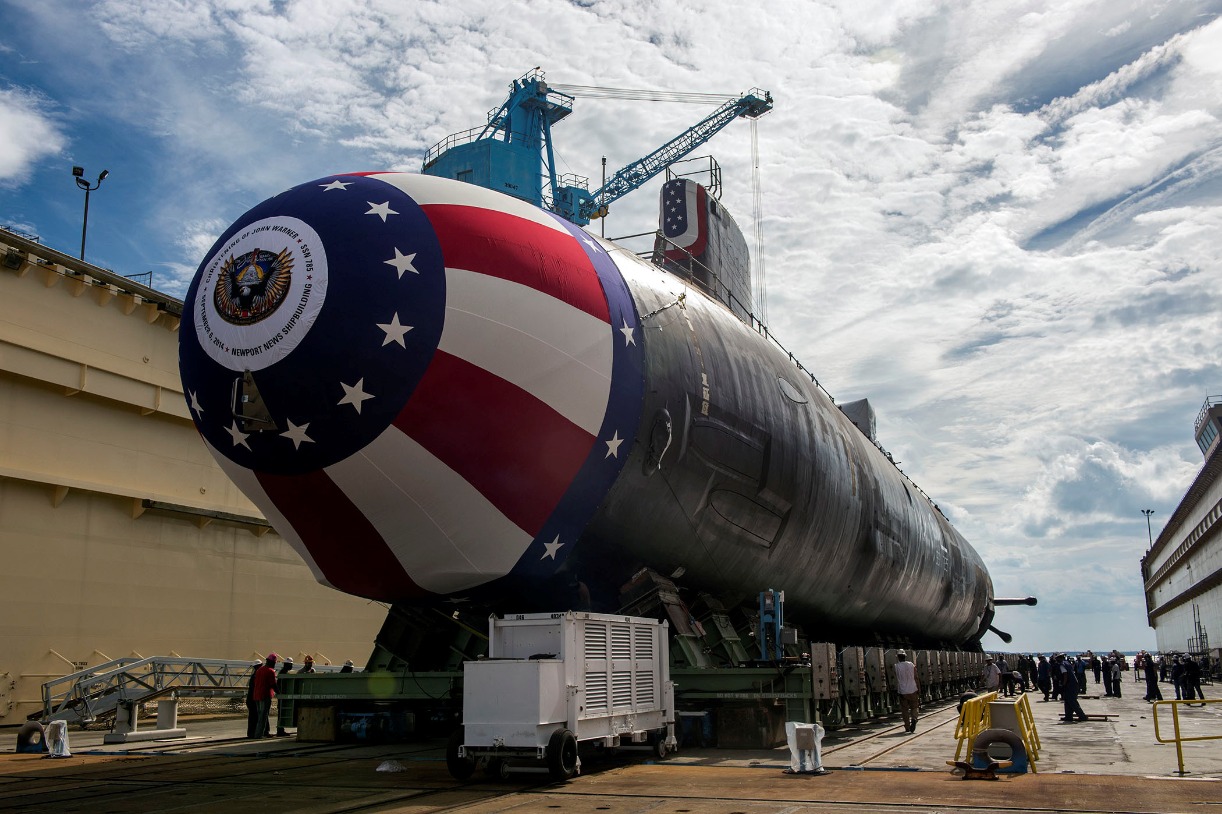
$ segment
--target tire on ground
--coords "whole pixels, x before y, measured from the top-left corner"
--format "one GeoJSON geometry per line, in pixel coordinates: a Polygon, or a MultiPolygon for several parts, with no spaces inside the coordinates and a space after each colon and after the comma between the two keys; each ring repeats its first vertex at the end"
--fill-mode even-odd
{"type": "Polygon", "coordinates": [[[555,731],[550,738],[546,751],[546,760],[549,772],[553,779],[563,781],[573,777],[578,773],[579,765],[577,740],[570,730],[561,728],[555,731]]]}
{"type": "Polygon", "coordinates": [[[1010,747],[1012,766],[1004,771],[1011,773],[1025,773],[1028,769],[1028,759],[1025,745],[1020,735],[1010,730],[997,728],[982,731],[972,742],[971,762],[974,767],[984,769],[995,759],[988,754],[988,747],[996,743],[1003,743],[1010,747]]]}
{"type": "Polygon", "coordinates": [[[16,752],[21,753],[40,753],[48,751],[45,732],[41,724],[36,721],[29,721],[19,728],[17,735],[16,752]]]}

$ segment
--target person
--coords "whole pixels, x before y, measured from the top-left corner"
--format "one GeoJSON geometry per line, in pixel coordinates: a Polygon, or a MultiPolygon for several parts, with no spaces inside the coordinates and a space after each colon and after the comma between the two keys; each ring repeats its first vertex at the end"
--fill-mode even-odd
{"type": "MultiPolygon", "coordinates": [[[[1112,649],[1108,659],[1116,661],[1121,672],[1128,671],[1129,667],[1129,662],[1118,650],[1112,649]]],[[[1121,696],[1118,688],[1116,692],[1117,697],[1121,696]]]]}
{"type": "Polygon", "coordinates": [[[1084,692],[1087,686],[1086,675],[1088,663],[1084,655],[1079,653],[1075,658],[1074,665],[1076,672],[1077,684],[1079,688],[1080,692],[1084,692]]]}
{"type": "Polygon", "coordinates": [[[1148,702],[1160,701],[1163,700],[1160,689],[1158,685],[1158,671],[1154,660],[1148,656],[1143,661],[1144,676],[1146,684],[1146,691],[1144,700],[1148,702]]]}
{"type": "Polygon", "coordinates": [[[263,661],[255,661],[252,666],[246,694],[246,704],[248,711],[248,723],[247,738],[253,738],[258,737],[258,706],[254,699],[254,694],[255,678],[259,669],[262,667],[263,661]]]}
{"type": "Polygon", "coordinates": [[[304,662],[302,666],[298,671],[300,673],[315,673],[314,660],[312,656],[307,654],[304,659],[304,662]]]}
{"type": "Polygon", "coordinates": [[[1201,685],[1201,666],[1195,658],[1190,655],[1185,657],[1184,668],[1184,674],[1182,680],[1185,700],[1192,700],[1198,697],[1203,703],[1205,699],[1201,685]]]}
{"type": "Polygon", "coordinates": [[[900,649],[896,654],[896,662],[894,666],[896,677],[896,689],[898,696],[905,730],[910,733],[915,731],[920,702],[919,685],[915,670],[915,665],[908,660],[906,651],[900,649]]]}
{"type": "Polygon", "coordinates": [[[1184,666],[1181,656],[1174,656],[1170,672],[1171,682],[1174,688],[1176,700],[1181,700],[1183,696],[1183,688],[1184,666]]]}
{"type": "Polygon", "coordinates": [[[1121,688],[1121,667],[1123,657],[1119,659],[1109,659],[1112,695],[1117,698],[1122,697],[1121,688]]]}
{"type": "Polygon", "coordinates": [[[344,673],[353,673],[354,664],[352,660],[346,660],[341,668],[339,672],[344,673]]]}
{"type": "Polygon", "coordinates": [[[1060,689],[1064,705],[1064,716],[1062,720],[1067,723],[1089,720],[1078,701],[1077,672],[1073,664],[1067,662],[1065,654],[1061,653],[1056,656],[1055,662],[1060,682],[1060,689]]]}
{"type": "Polygon", "coordinates": [[[1037,684],[1043,694],[1042,701],[1047,702],[1049,698],[1052,687],[1052,678],[1051,669],[1046,657],[1042,654],[1038,655],[1036,680],[1037,684]]]}
{"type": "Polygon", "coordinates": [[[1012,671],[1004,655],[999,655],[998,659],[996,663],[1000,674],[999,686],[1003,694],[1007,696],[1012,695],[1013,687],[1012,671]]]}
{"type": "Polygon", "coordinates": [[[1102,662],[1098,656],[1088,649],[1088,663],[1094,675],[1094,683],[1097,685],[1101,683],[1102,662]]]}
{"type": "Polygon", "coordinates": [[[993,657],[986,657],[986,663],[982,675],[985,692],[997,692],[1000,686],[1000,677],[1001,673],[999,668],[995,663],[993,657]]]}
{"type": "Polygon", "coordinates": [[[275,696],[277,685],[276,663],[279,657],[274,653],[270,653],[267,657],[264,664],[254,674],[252,696],[257,706],[257,731],[253,737],[260,738],[270,737],[270,713],[271,703],[275,696]]]}
{"type": "MultiPolygon", "coordinates": [[[[294,662],[293,657],[285,656],[277,674],[277,687],[279,683],[279,677],[291,673],[294,662]]],[[[287,737],[289,733],[286,730],[281,724],[278,716],[276,735],[278,737],[287,737]]]]}

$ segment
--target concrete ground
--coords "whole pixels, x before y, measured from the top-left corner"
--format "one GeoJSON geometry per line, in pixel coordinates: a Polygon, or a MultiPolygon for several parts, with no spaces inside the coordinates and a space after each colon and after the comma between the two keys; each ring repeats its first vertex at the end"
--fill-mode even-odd
{"type": "MultiPolygon", "coordinates": [[[[945,763],[955,755],[954,705],[942,704],[924,711],[916,732],[908,735],[895,717],[829,734],[822,747],[825,776],[787,775],[788,750],[689,749],[658,762],[641,757],[585,762],[581,777],[559,785],[538,774],[514,774],[506,782],[481,777],[459,784],[446,771],[441,741],[381,745],[297,743],[293,738],[246,741],[243,720],[179,720],[189,737],[175,741],[103,745],[101,732],[70,731],[71,758],[48,760],[36,755],[0,754],[0,811],[109,812],[316,812],[557,812],[693,812],[759,814],[810,812],[951,811],[1042,811],[1222,812],[1222,740],[1183,744],[1185,775],[1179,776],[1176,747],[1155,741],[1153,711],[1137,692],[1121,699],[1084,697],[1085,712],[1110,717],[1077,724],[1060,723],[1061,705],[1030,699],[1041,747],[1036,774],[1006,775],[995,781],[963,781],[945,763]]],[[[1180,708],[1180,730],[1187,736],[1222,736],[1222,701],[1204,707],[1180,708]]],[[[1159,709],[1159,731],[1171,733],[1170,707],[1159,709]]],[[[16,735],[0,732],[0,745],[16,735]]]]}

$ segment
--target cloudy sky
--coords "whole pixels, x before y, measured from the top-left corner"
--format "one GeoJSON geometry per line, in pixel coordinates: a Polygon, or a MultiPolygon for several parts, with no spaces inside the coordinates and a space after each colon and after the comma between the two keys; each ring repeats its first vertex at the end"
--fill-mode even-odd
{"type": "MultiPolygon", "coordinates": [[[[1039,607],[1002,609],[997,622],[1021,649],[1150,647],[1138,563],[1148,544],[1143,508],[1154,509],[1155,537],[1202,463],[1191,425],[1206,395],[1222,392],[1218,283],[1222,212],[1222,0],[774,1],[751,13],[738,1],[404,0],[0,0],[0,223],[74,255],[79,251],[83,194],[72,184],[71,165],[111,175],[91,198],[87,259],[126,275],[152,271],[156,287],[179,296],[216,235],[246,209],[289,186],[340,170],[418,169],[423,151],[450,133],[474,126],[505,97],[509,81],[540,65],[551,83],[733,95],[754,86],[771,90],[777,105],[757,126],[767,318],[773,332],[841,402],[869,396],[878,414],[880,441],[981,551],[1001,596],[1038,595],[1039,607]]],[[[574,114],[556,128],[560,170],[598,178],[603,155],[612,169],[640,157],[710,112],[710,106],[577,97],[574,114]]],[[[753,240],[752,127],[736,121],[706,146],[725,169],[724,201],[753,240]]],[[[654,229],[657,181],[618,203],[606,224],[608,237],[654,229]]]]}

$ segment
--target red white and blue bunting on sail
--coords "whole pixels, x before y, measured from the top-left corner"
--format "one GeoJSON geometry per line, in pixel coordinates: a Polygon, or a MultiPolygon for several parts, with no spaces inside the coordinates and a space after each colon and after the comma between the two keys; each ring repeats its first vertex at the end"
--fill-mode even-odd
{"type": "Polygon", "coordinates": [[[660,212],[660,227],[664,236],[669,242],[666,252],[668,259],[684,261],[689,256],[698,258],[705,250],[708,237],[708,198],[705,188],[691,179],[677,178],[664,183],[662,190],[662,204],[660,212]]]}
{"type": "Polygon", "coordinates": [[[337,175],[297,186],[255,207],[226,231],[210,251],[186,296],[180,350],[183,387],[200,432],[223,468],[312,567],[318,580],[349,593],[387,601],[464,592],[506,576],[544,578],[560,568],[627,460],[639,421],[643,388],[639,319],[624,280],[600,242],[572,224],[528,204],[475,186],[413,173],[337,175]],[[249,370],[277,429],[261,431],[233,416],[234,383],[249,370]]]}

